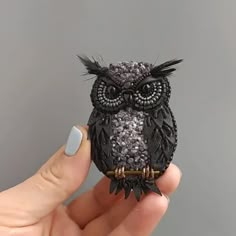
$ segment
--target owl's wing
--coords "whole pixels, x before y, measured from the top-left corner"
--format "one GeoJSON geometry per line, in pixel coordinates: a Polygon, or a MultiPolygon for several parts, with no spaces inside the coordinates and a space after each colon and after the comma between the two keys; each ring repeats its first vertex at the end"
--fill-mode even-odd
{"type": "Polygon", "coordinates": [[[172,113],[168,105],[164,105],[149,113],[149,115],[145,118],[143,131],[144,137],[147,141],[148,151],[151,158],[150,163],[151,167],[162,172],[168,167],[172,159],[175,149],[177,145],[177,132],[176,123],[172,113]]]}
{"type": "Polygon", "coordinates": [[[89,138],[91,141],[91,153],[92,159],[100,171],[101,171],[105,174],[108,170],[112,170],[113,168],[113,162],[111,156],[110,158],[111,148],[110,142],[111,128],[111,115],[102,113],[94,109],[91,114],[88,123],[89,128],[88,135],[89,133],[89,138]]]}

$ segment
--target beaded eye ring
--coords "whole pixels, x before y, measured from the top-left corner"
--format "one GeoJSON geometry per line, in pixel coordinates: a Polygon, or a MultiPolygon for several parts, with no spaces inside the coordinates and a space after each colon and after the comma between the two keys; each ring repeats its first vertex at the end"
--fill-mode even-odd
{"type": "Polygon", "coordinates": [[[94,107],[88,122],[89,130],[89,138],[91,141],[91,151],[92,159],[99,170],[111,179],[110,192],[118,193],[124,189],[126,199],[132,190],[139,201],[142,194],[151,191],[161,194],[155,180],[163,174],[172,160],[177,144],[177,128],[175,119],[169,105],[169,101],[171,90],[168,78],[176,69],[172,67],[183,60],[171,60],[157,66],[148,63],[140,62],[122,62],[115,65],[111,64],[107,67],[102,67],[95,59],[91,60],[85,56],[83,57],[79,56],[80,60],[85,66],[89,74],[94,74],[96,77],[91,93],[91,100],[94,107]]]}

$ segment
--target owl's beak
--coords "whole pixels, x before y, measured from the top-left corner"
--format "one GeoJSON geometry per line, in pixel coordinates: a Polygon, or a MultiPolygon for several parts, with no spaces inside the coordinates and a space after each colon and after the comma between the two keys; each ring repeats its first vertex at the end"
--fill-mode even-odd
{"type": "Polygon", "coordinates": [[[133,102],[133,93],[131,92],[124,92],[123,95],[124,101],[125,99],[126,104],[131,105],[133,102]]]}

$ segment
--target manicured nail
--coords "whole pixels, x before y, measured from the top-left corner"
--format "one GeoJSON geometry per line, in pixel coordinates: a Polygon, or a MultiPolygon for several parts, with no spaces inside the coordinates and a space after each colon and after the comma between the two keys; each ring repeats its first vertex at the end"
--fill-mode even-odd
{"type": "Polygon", "coordinates": [[[82,139],[83,135],[81,131],[76,127],[74,126],[71,130],[68,138],[67,141],[65,150],[65,154],[68,156],[74,156],[77,152],[81,144],[82,139]]]}

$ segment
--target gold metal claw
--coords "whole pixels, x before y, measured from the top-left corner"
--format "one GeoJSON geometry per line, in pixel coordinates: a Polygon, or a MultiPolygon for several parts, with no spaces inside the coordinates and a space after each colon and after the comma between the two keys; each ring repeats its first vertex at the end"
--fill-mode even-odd
{"type": "Polygon", "coordinates": [[[116,177],[114,178],[122,179],[120,178],[125,178],[125,168],[123,167],[119,168],[116,168],[113,172],[112,170],[112,174],[111,174],[108,170],[107,175],[114,175],[116,177]]]}
{"type": "MultiPolygon", "coordinates": [[[[129,175],[142,175],[143,177],[144,173],[144,170],[126,170],[125,172],[125,169],[123,173],[125,176],[129,175]]],[[[113,170],[115,171],[107,171],[106,174],[108,176],[113,176],[118,177],[118,169],[113,170]]],[[[154,176],[157,175],[161,174],[160,173],[160,171],[154,171],[152,168],[150,171],[149,169],[149,174],[151,171],[151,178],[154,173],[154,176]]]]}

